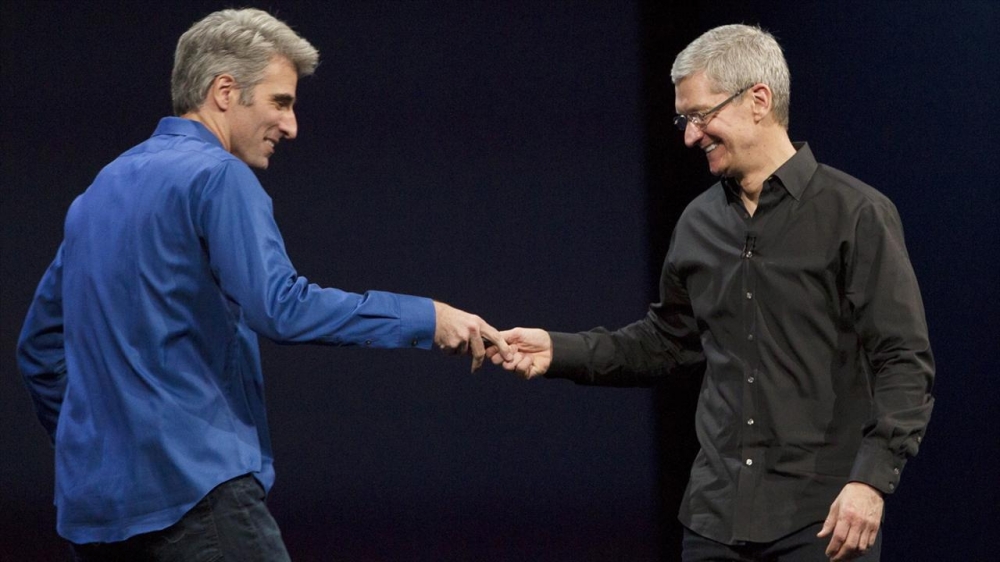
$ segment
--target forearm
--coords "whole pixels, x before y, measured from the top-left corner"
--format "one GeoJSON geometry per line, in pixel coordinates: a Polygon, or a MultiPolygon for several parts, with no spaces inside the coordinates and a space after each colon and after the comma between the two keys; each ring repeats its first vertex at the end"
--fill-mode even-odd
{"type": "Polygon", "coordinates": [[[874,375],[874,417],[863,427],[864,435],[851,472],[850,480],[866,483],[886,494],[893,493],[898,487],[900,477],[907,461],[917,454],[931,416],[934,400],[931,394],[931,385],[934,369],[929,347],[925,353],[916,354],[921,360],[906,363],[908,368],[897,364],[874,375]]]}
{"type": "Polygon", "coordinates": [[[363,294],[352,293],[307,284],[303,277],[288,288],[286,293],[265,303],[247,315],[248,324],[257,332],[276,341],[292,343],[308,342],[342,346],[360,346],[376,348],[395,348],[412,347],[428,349],[432,346],[435,327],[435,315],[433,303],[430,299],[380,291],[370,291],[363,294]]]}
{"type": "Polygon", "coordinates": [[[551,332],[553,359],[546,376],[550,378],[563,378],[587,385],[612,386],[648,386],[654,384],[662,377],[682,367],[692,366],[704,360],[699,346],[693,344],[691,334],[671,333],[652,311],[646,318],[614,332],[599,329],[573,334],[551,332]]]}

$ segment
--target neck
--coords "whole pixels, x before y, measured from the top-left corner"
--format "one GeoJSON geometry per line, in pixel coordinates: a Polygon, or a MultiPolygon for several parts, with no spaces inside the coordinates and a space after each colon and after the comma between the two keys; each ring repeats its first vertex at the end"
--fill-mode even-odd
{"type": "Polygon", "coordinates": [[[225,150],[230,151],[230,146],[228,128],[219,113],[213,113],[199,109],[182,115],[180,117],[198,122],[202,124],[220,140],[225,150]]]}
{"type": "Polygon", "coordinates": [[[796,152],[789,138],[785,129],[782,128],[772,136],[761,138],[753,149],[760,155],[756,164],[748,171],[741,176],[736,178],[741,188],[741,196],[751,213],[755,208],[763,187],[763,182],[773,174],[777,169],[791,158],[796,152]]]}

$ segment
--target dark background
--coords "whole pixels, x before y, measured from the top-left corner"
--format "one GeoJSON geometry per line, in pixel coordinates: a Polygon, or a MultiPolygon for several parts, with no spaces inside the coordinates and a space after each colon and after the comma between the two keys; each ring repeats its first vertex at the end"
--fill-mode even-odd
{"type": "MultiPolygon", "coordinates": [[[[997,100],[998,3],[990,1],[836,2],[554,2],[272,2],[248,2],[287,21],[322,52],[318,74],[299,83],[299,140],[281,146],[261,180],[274,199],[276,217],[297,270],[313,281],[357,292],[372,288],[430,296],[477,313],[499,328],[522,325],[570,331],[627,324],[646,313],[673,224],[685,203],[711,183],[702,155],[687,151],[670,123],[674,103],[668,68],[678,51],[707,28],[726,23],[759,23],[779,37],[792,71],[791,137],[809,141],[819,160],[849,172],[885,192],[898,206],[923,294],[938,368],[937,406],[920,455],[909,464],[900,490],[888,500],[883,560],[986,560],[987,539],[998,523],[997,365],[1000,361],[997,100]]],[[[470,377],[467,362],[433,353],[280,346],[262,345],[278,480],[269,502],[296,560],[676,560],[676,501],[688,468],[694,381],[669,381],[657,389],[593,389],[555,381],[523,381],[492,367],[470,377]]],[[[175,39],[196,20],[228,2],[108,3],[6,1],[2,5],[2,100],[0,212],[0,560],[60,560],[67,550],[54,531],[52,453],[15,368],[16,337],[36,284],[58,246],[65,210],[104,164],[151,133],[159,117],[170,113],[169,76],[175,39]]]]}

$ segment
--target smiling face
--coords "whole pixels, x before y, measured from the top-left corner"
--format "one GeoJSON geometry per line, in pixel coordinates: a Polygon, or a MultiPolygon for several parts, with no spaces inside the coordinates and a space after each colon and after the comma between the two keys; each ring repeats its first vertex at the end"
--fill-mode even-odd
{"type": "MultiPolygon", "coordinates": [[[[704,150],[712,175],[740,178],[751,170],[755,144],[754,131],[755,121],[751,102],[747,101],[751,93],[745,92],[715,112],[706,116],[706,122],[700,126],[689,123],[684,132],[684,142],[689,147],[704,150]]],[[[682,79],[675,87],[675,109],[679,115],[705,112],[729,98],[734,92],[713,92],[710,81],[702,71],[682,79]]]]}
{"type": "MultiPolygon", "coordinates": [[[[283,57],[275,57],[266,68],[263,79],[253,88],[252,102],[247,106],[237,101],[230,106],[227,117],[229,128],[229,151],[252,168],[266,169],[277,144],[284,139],[294,139],[297,134],[297,122],[293,111],[298,75],[293,64],[283,57]]],[[[235,90],[233,95],[239,96],[239,90],[235,90]]]]}

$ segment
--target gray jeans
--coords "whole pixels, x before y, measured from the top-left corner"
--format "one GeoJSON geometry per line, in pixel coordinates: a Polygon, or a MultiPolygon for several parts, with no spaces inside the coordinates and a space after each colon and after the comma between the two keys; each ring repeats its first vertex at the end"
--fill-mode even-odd
{"type": "Polygon", "coordinates": [[[234,560],[252,562],[291,562],[276,523],[264,503],[264,490],[254,477],[247,475],[220,484],[173,525],[163,530],[137,535],[120,542],[71,545],[77,562],[112,561],[192,562],[210,562],[222,560],[234,560]]]}

